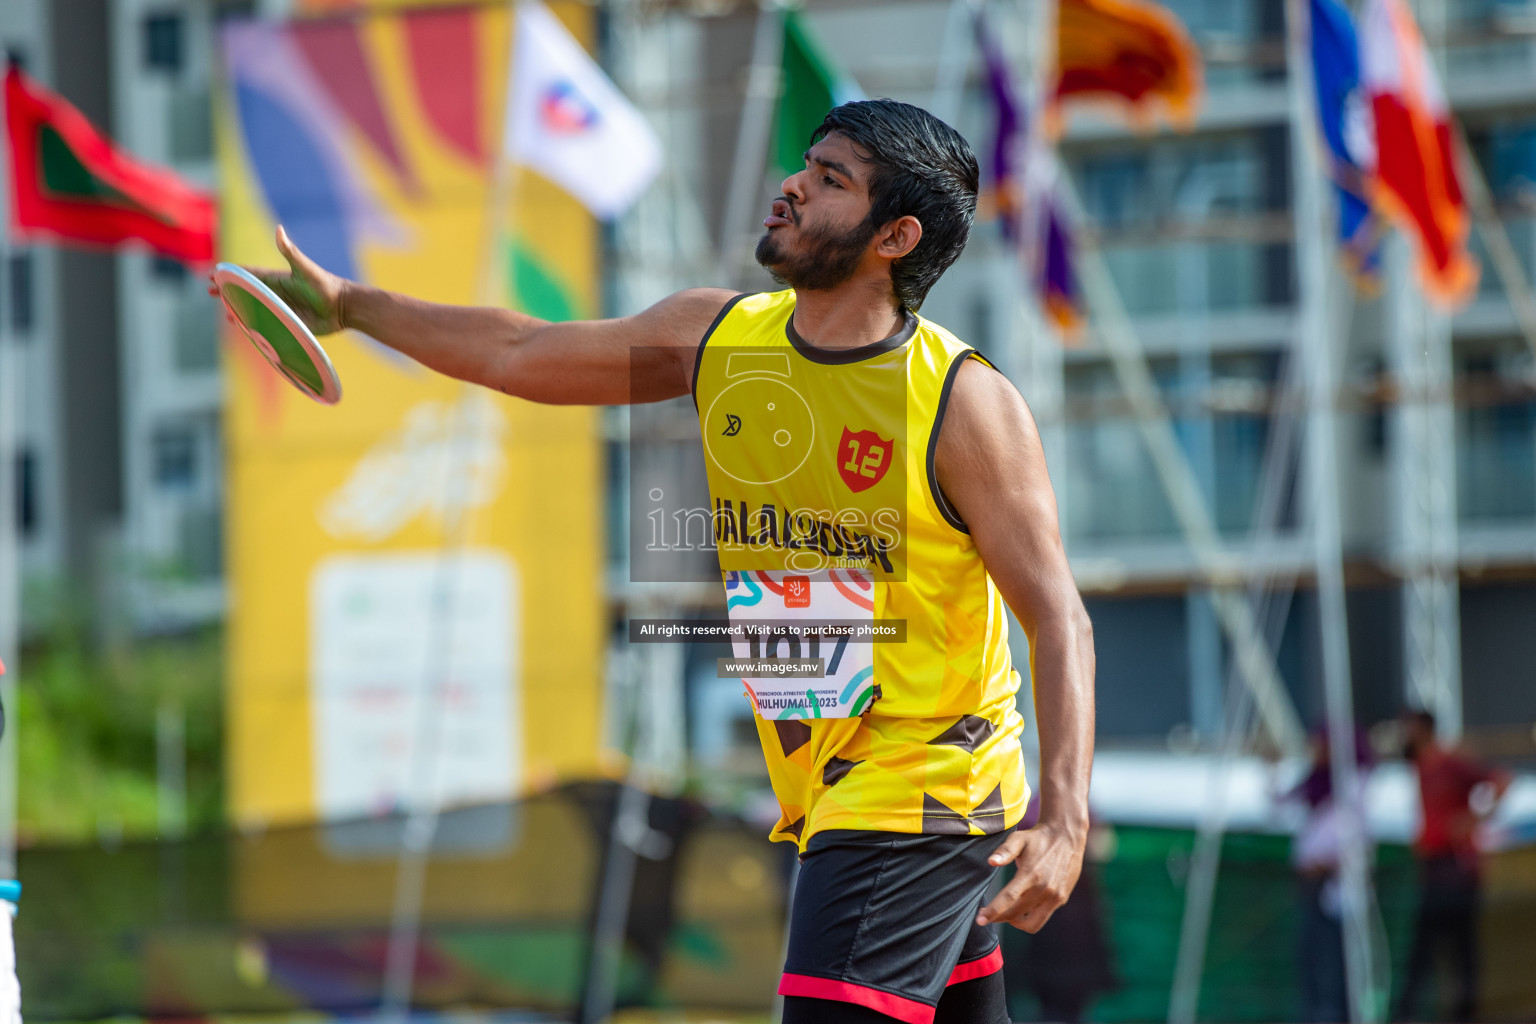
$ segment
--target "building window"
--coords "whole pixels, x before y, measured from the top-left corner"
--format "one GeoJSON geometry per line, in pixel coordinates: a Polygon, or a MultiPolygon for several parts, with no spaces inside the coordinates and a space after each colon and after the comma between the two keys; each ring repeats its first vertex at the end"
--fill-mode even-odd
{"type": "Polygon", "coordinates": [[[9,262],[10,327],[17,332],[29,332],[34,324],[33,265],[31,252],[20,252],[11,255],[9,262]]]}
{"type": "Polygon", "coordinates": [[[185,426],[162,427],[155,435],[152,444],[152,452],[154,480],[157,485],[168,489],[186,490],[192,487],[196,479],[197,463],[196,438],[192,430],[185,426]]]}
{"type": "Polygon", "coordinates": [[[165,284],[179,287],[186,281],[188,274],[186,266],[179,259],[156,254],[151,259],[151,272],[154,279],[165,284]]]}
{"type": "Polygon", "coordinates": [[[205,87],[185,84],[171,92],[167,98],[169,106],[169,154],[172,160],[180,162],[204,161],[212,157],[212,124],[213,118],[210,91],[205,87]]]}
{"type": "Polygon", "coordinates": [[[38,526],[36,454],[30,449],[25,449],[17,454],[14,470],[16,528],[23,538],[32,536],[38,526]]]}
{"type": "Polygon", "coordinates": [[[1536,121],[1525,121],[1501,125],[1491,132],[1486,147],[1488,155],[1483,164],[1489,167],[1490,184],[1500,202],[1515,204],[1528,204],[1536,200],[1536,121]]]}
{"type": "Polygon", "coordinates": [[[1460,514],[1463,520],[1528,520],[1536,511],[1536,477],[1531,470],[1536,464],[1536,405],[1529,383],[1532,376],[1532,360],[1522,344],[1509,341],[1458,353],[1457,396],[1457,475],[1460,514]]]}
{"type": "Polygon", "coordinates": [[[167,12],[147,16],[143,22],[144,40],[144,61],[147,69],[176,73],[181,70],[183,62],[183,19],[179,13],[167,12]]]}
{"type": "Polygon", "coordinates": [[[1148,200],[1151,192],[1151,165],[1145,154],[1111,153],[1093,156],[1082,161],[1078,173],[1086,207],[1095,224],[1106,231],[1123,230],[1143,226],[1156,217],[1159,212],[1148,200]]]}
{"type": "Polygon", "coordinates": [[[189,288],[184,291],[175,319],[173,361],[178,371],[188,374],[203,374],[217,370],[219,363],[219,335],[221,307],[198,290],[189,288]]]}

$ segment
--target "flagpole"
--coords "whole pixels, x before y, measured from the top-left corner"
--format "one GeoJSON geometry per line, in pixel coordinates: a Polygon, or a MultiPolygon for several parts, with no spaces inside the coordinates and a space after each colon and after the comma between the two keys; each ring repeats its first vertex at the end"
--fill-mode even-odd
{"type": "MultiPolygon", "coordinates": [[[[1038,0],[1025,10],[1033,12],[1026,39],[1029,72],[1026,98],[1026,160],[1020,170],[1026,179],[1019,184],[1023,203],[1030,204],[1030,179],[1044,167],[1049,179],[1037,181],[1033,235],[1025,240],[1018,267],[1031,286],[1020,290],[1027,297],[1025,315],[1026,339],[1025,367],[1029,383],[1031,409],[1039,424],[1043,447],[1048,459],[1063,466],[1065,457],[1063,337],[1039,305],[1042,293],[1034,284],[1046,277],[1050,224],[1054,208],[1059,163],[1055,158],[1055,141],[1046,135],[1045,113],[1053,90],[1051,80],[1056,65],[1058,0],[1038,0]],[[1049,146],[1052,158],[1039,160],[1039,149],[1049,146]],[[1027,253],[1033,253],[1039,265],[1031,267],[1027,253]]],[[[1053,482],[1058,506],[1058,529],[1064,545],[1070,545],[1072,496],[1067,476],[1064,472],[1053,482]]],[[[1030,217],[1019,228],[1021,239],[1030,217]]]]}
{"type": "MultiPolygon", "coordinates": [[[[476,303],[487,305],[497,303],[497,277],[501,275],[504,292],[500,301],[509,309],[516,310],[518,299],[516,284],[516,227],[517,203],[524,171],[517,163],[506,155],[507,144],[517,127],[513,122],[513,114],[509,111],[505,117],[502,143],[496,152],[496,169],[488,218],[482,244],[482,255],[476,288],[476,303]],[[499,244],[504,236],[507,245],[499,244]]],[[[514,3],[511,9],[514,22],[519,4],[514,3]]],[[[516,73],[509,60],[509,76],[516,73]]]]}
{"type": "MultiPolygon", "coordinates": [[[[19,380],[23,358],[8,323],[0,323],[0,659],[7,669],[0,677],[0,708],[4,715],[4,729],[0,736],[0,882],[17,879],[16,846],[18,787],[18,733],[19,717],[17,679],[20,668],[19,645],[21,604],[20,587],[21,577],[17,490],[20,451],[21,407],[24,391],[19,380]]],[[[0,235],[0,255],[9,266],[12,245],[8,234],[0,235]]],[[[0,169],[0,179],[9,179],[9,165],[0,169]]],[[[0,96],[0,112],[4,112],[4,99],[0,96]]],[[[14,195],[13,189],[5,188],[5,195],[14,195]]],[[[0,913],[8,912],[0,901],[0,913]]],[[[14,304],[15,295],[5,295],[14,304]]]]}
{"type": "MultiPolygon", "coordinates": [[[[6,328],[0,328],[0,658],[6,669],[0,676],[0,706],[4,715],[4,730],[0,737],[0,881],[16,880],[17,770],[19,712],[17,682],[19,668],[20,554],[17,517],[18,497],[16,491],[20,449],[19,440],[23,391],[18,379],[22,363],[19,347],[6,328]]],[[[0,901],[0,913],[8,912],[0,901]]],[[[0,252],[8,251],[8,244],[0,252]]]]}
{"type": "Polygon", "coordinates": [[[783,39],[782,14],[779,0],[759,0],[752,49],[725,208],[722,219],[717,260],[722,286],[736,287],[740,264],[737,247],[749,232],[745,228],[757,203],[766,163],[775,103],[779,95],[783,39]]]}
{"type": "MultiPolygon", "coordinates": [[[[624,658],[630,685],[630,698],[623,703],[618,731],[621,752],[628,752],[626,776],[616,784],[592,902],[592,916],[579,998],[575,1011],[575,1024],[600,1024],[612,1016],[618,994],[626,928],[630,917],[639,852],[649,834],[652,795],[642,772],[644,737],[652,722],[641,699],[641,690],[656,688],[655,660],[661,651],[647,650],[624,658]]],[[[641,612],[664,616],[661,597],[653,596],[659,607],[651,609],[642,603],[641,612]]],[[[626,602],[630,616],[636,612],[633,593],[626,602]]]]}
{"type": "Polygon", "coordinates": [[[1326,237],[1323,218],[1327,202],[1321,172],[1323,165],[1317,137],[1307,0],[1287,0],[1288,87],[1290,95],[1292,168],[1300,307],[1294,349],[1304,357],[1306,368],[1305,478],[1310,499],[1311,544],[1317,592],[1321,653],[1334,809],[1339,825],[1341,908],[1347,988],[1352,1020],[1369,1022],[1381,1019],[1382,999],[1374,984],[1376,955],[1370,923],[1374,899],[1368,864],[1368,838],[1361,791],[1353,701],[1338,482],[1336,407],[1338,353],[1328,314],[1328,269],[1335,256],[1326,237]]]}

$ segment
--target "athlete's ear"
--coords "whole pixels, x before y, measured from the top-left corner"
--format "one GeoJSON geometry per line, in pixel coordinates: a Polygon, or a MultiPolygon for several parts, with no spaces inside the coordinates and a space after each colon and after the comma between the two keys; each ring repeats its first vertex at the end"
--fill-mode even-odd
{"type": "Polygon", "coordinates": [[[875,244],[877,255],[895,260],[910,253],[918,244],[922,236],[922,226],[918,219],[910,215],[905,215],[883,226],[876,235],[875,244]]]}

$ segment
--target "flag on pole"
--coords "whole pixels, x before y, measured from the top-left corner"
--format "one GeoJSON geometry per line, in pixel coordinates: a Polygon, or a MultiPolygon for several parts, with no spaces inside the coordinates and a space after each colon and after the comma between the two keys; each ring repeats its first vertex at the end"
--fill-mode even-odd
{"type": "Polygon", "coordinates": [[[1478,278],[1478,266],[1467,250],[1471,222],[1458,177],[1450,111],[1427,49],[1403,0],[1366,0],[1361,13],[1360,48],[1360,80],[1374,124],[1372,205],[1412,237],[1416,243],[1419,277],[1427,293],[1441,304],[1456,304],[1471,296],[1478,278]]]}
{"type": "Polygon", "coordinates": [[[514,58],[506,116],[504,157],[537,171],[576,197],[598,217],[611,220],[629,207],[646,189],[662,167],[662,146],[647,122],[553,14],[537,0],[525,0],[517,8],[514,58]]]}
{"type": "Polygon", "coordinates": [[[983,57],[986,89],[996,115],[991,165],[994,202],[1005,239],[1019,249],[1039,305],[1066,338],[1075,338],[1083,322],[1076,272],[1076,242],[1056,191],[1052,164],[1042,147],[1047,143],[1034,128],[1001,53],[986,26],[984,15],[978,10],[975,21],[977,41],[983,57]]]}
{"type": "Polygon", "coordinates": [[[1060,200],[1052,191],[1045,212],[1044,237],[1039,259],[1038,283],[1042,307],[1068,340],[1076,339],[1085,320],[1076,272],[1076,239],[1065,216],[1060,200]]]}
{"type": "Polygon", "coordinates": [[[774,169],[784,177],[804,168],[803,156],[812,133],[821,123],[830,109],[843,103],[865,98],[857,82],[837,67],[796,10],[786,9],[783,15],[783,39],[781,61],[781,92],[775,115],[773,159],[774,169]]]}
{"type": "Polygon", "coordinates": [[[13,64],[4,79],[12,190],[10,225],[14,237],[25,240],[45,238],[92,247],[115,247],[135,240],[166,256],[195,264],[213,260],[216,207],[212,198],[171,171],[135,160],[98,132],[78,109],[31,79],[13,64]]]}
{"type": "Polygon", "coordinates": [[[991,156],[991,174],[994,203],[1004,238],[1016,245],[1024,231],[1026,169],[1030,159],[1030,133],[1027,113],[1005,61],[987,27],[984,12],[977,10],[974,22],[977,43],[982,55],[986,94],[991,101],[996,119],[991,156]]]}
{"type": "Polygon", "coordinates": [[[1107,99],[1126,109],[1135,124],[1149,126],[1159,110],[1175,125],[1184,128],[1192,127],[1203,91],[1203,66],[1199,52],[1181,22],[1168,10],[1149,0],[1059,0],[1056,15],[1056,60],[1050,117],[1055,120],[1064,101],[1076,99],[1107,99]]]}
{"type": "Polygon", "coordinates": [[[1381,263],[1381,224],[1369,204],[1371,170],[1375,162],[1369,110],[1360,89],[1360,65],[1358,39],[1353,20],[1337,0],[1309,0],[1310,50],[1317,115],[1327,150],[1328,170],[1335,189],[1338,211],[1337,232],[1344,259],[1360,285],[1375,286],[1381,263]]]}

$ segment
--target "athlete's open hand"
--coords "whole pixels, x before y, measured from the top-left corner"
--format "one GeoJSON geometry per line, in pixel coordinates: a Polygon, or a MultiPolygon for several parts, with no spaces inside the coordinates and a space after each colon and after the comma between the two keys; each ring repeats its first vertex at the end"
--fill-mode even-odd
{"type": "MultiPolygon", "coordinates": [[[[289,265],[289,271],[255,268],[246,268],[282,299],[314,334],[322,335],[333,333],[342,329],[342,297],[347,281],[322,268],[299,249],[279,224],[276,234],[277,247],[289,265]]],[[[210,294],[217,294],[211,287],[210,294]]]]}
{"type": "Polygon", "coordinates": [[[1032,829],[1013,831],[989,858],[991,865],[1000,866],[1012,861],[1017,865],[1014,876],[991,902],[978,913],[977,923],[984,926],[998,922],[1006,922],[1029,933],[1037,933],[1055,911],[1067,901],[1080,875],[1086,842],[1087,828],[1075,829],[1043,821],[1032,829]]]}

